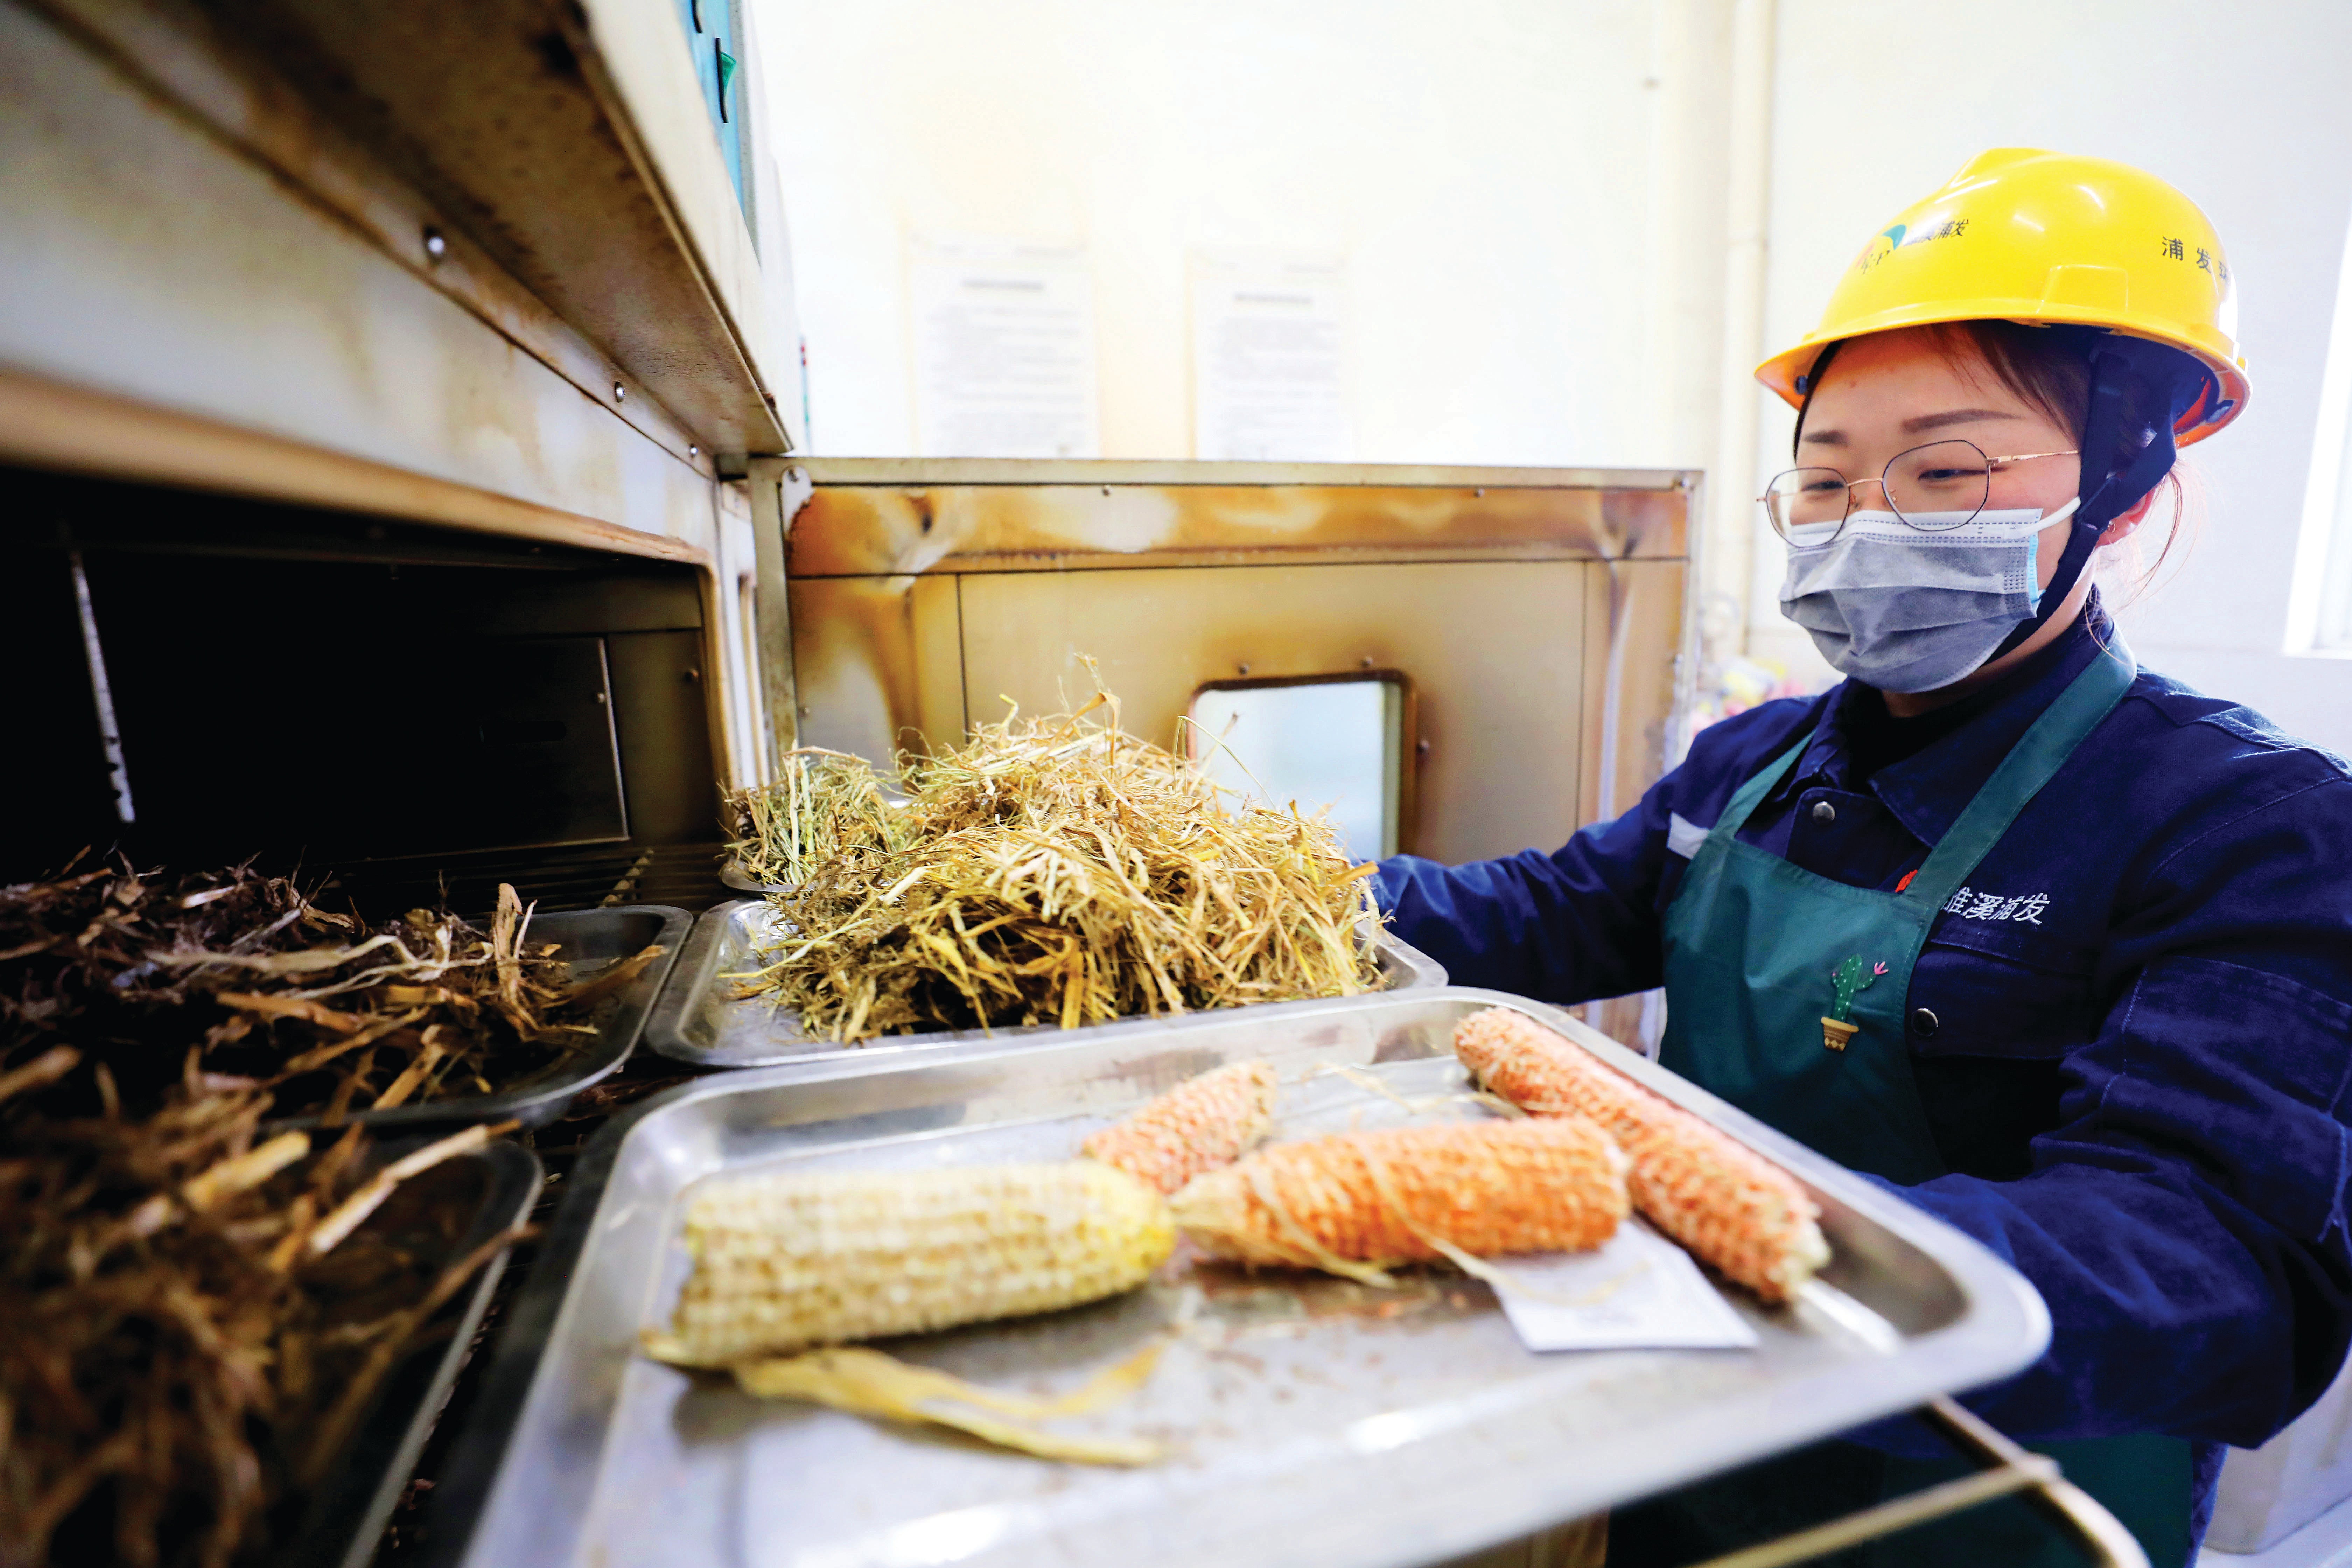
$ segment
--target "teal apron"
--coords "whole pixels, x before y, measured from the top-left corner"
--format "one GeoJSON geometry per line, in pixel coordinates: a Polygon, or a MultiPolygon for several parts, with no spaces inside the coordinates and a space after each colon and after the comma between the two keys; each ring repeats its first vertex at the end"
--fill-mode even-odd
{"type": "MultiPolygon", "coordinates": [[[[1790,770],[1811,740],[1793,746],[1737,792],[1692,861],[1664,921],[1667,1024],[1660,1058],[1666,1066],[1841,1163],[1908,1185],[1946,1173],[1910,1067],[1906,1006],[1914,966],[1936,916],[2025,806],[2122,699],[2137,670],[2121,648],[2093,662],[2032,726],[1899,893],[1840,885],[1736,837],[1759,802],[1790,770]]],[[[1727,1528],[1793,1528],[1786,1500],[1790,1491],[1819,1490],[1826,1517],[1967,1471],[1966,1462],[1892,1459],[1851,1445],[1829,1444],[1690,1489],[1727,1528]],[[1742,1504],[1743,1485],[1759,1506],[1742,1504]]],[[[2185,1563],[2189,1550],[2191,1462],[2186,1440],[2147,1435],[2040,1446],[2136,1533],[2155,1568],[2185,1563]]],[[[2084,1557],[2029,1506],[2011,1499],[1892,1539],[1876,1560],[1909,1564],[2077,1564],[2084,1557]]]]}

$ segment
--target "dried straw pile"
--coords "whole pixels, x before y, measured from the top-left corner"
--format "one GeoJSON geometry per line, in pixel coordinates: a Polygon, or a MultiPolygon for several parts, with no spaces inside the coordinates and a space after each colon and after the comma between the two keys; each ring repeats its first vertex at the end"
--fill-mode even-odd
{"type": "Polygon", "coordinates": [[[401,1358],[507,1237],[467,1258],[455,1248],[479,1200],[470,1173],[425,1173],[513,1127],[477,1125],[382,1165],[359,1129],[272,1130],[270,1118],[385,1107],[504,1087],[573,1053],[592,1031],[573,1018],[652,960],[645,953],[574,985],[550,947],[530,942],[528,915],[509,888],[487,932],[448,914],[415,910],[371,931],[354,917],[320,910],[289,882],[243,868],[168,880],[117,861],[0,891],[0,1564],[230,1565],[283,1547],[401,1358]]]}
{"type": "Polygon", "coordinates": [[[1367,865],[1350,868],[1335,832],[1321,817],[1247,803],[1232,809],[1195,765],[1120,731],[1115,699],[1101,693],[1077,713],[979,726],[969,744],[901,764],[911,801],[887,813],[893,828],[852,837],[806,859],[795,889],[771,900],[793,930],[754,971],[738,976],[743,995],[766,995],[797,1011],[809,1034],[852,1043],[892,1033],[1049,1024],[1067,1028],[1126,1016],[1362,993],[1377,985],[1377,967],[1356,936],[1359,921],[1374,917],[1367,865]]]}
{"type": "Polygon", "coordinates": [[[221,1567],[252,1562],[295,1530],[308,1492],[328,1474],[418,1332],[510,1237],[462,1258],[455,1247],[470,1211],[469,1187],[404,1183],[505,1129],[476,1126],[378,1169],[357,1127],[329,1142],[297,1131],[263,1135],[268,1096],[257,1091],[176,1086],[151,1115],[127,1115],[115,1101],[104,1068],[59,1045],[0,1077],[0,1563],[221,1567]],[[102,1100],[97,1115],[74,1109],[102,1100]]]}
{"type": "Polygon", "coordinates": [[[551,945],[530,942],[530,914],[507,887],[488,932],[444,911],[412,910],[371,931],[353,916],[321,910],[289,881],[240,867],[168,881],[120,862],[0,889],[0,1072],[58,1043],[77,1046],[107,1074],[108,1092],[142,1115],[170,1088],[266,1090],[272,1116],[341,1115],[504,1089],[545,1073],[595,1037],[589,1011],[658,957],[658,948],[636,954],[575,985],[551,945]]]}
{"type": "Polygon", "coordinates": [[[725,846],[738,866],[754,881],[768,886],[800,886],[824,859],[863,848],[885,850],[905,847],[906,826],[898,813],[887,804],[874,772],[862,758],[812,746],[785,753],[778,781],[730,795],[726,802],[736,836],[725,846]]]}

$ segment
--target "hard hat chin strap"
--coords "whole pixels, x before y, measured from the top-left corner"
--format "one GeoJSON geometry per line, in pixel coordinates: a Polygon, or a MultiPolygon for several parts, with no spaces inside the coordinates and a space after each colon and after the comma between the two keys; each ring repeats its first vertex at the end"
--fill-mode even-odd
{"type": "Polygon", "coordinates": [[[2041,612],[2014,629],[1990,657],[1997,658],[2021,646],[2063,607],[2108,526],[2148,493],[2171,471],[2177,458],[2173,423],[2205,394],[2210,376],[2193,358],[2168,347],[2142,340],[2099,333],[2088,349],[2093,384],[2081,448],[2080,503],[2064,552],[2041,598],[2041,612]],[[2158,405],[2134,410],[2128,395],[2135,384],[2158,394],[2158,405]],[[2119,463],[2116,458],[2128,450],[2133,455],[2119,463]]]}

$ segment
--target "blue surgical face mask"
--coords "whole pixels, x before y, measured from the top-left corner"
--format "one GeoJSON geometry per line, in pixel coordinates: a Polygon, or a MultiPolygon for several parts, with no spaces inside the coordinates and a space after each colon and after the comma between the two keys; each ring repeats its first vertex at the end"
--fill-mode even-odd
{"type": "Polygon", "coordinates": [[[1826,523],[1791,530],[1787,574],[1780,594],[1782,614],[1809,632],[1824,658],[1843,674],[1882,690],[1916,694],[1948,685],[1979,668],[2014,629],[2036,614],[2041,597],[2037,560],[2039,534],[2069,520],[2079,505],[2079,497],[2046,516],[2037,509],[1915,515],[1909,523],[1887,510],[1854,511],[1839,526],[1826,523]]]}

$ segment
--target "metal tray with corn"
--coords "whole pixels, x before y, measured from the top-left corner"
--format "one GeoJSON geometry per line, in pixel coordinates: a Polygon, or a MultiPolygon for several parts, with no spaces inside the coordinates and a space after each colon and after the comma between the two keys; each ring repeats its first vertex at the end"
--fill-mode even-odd
{"type": "Polygon", "coordinates": [[[1496,994],[1448,987],[1123,1026],[993,1054],[730,1074],[685,1087],[616,1121],[583,1157],[540,1268],[518,1301],[476,1421],[446,1469],[432,1526],[451,1561],[475,1564],[666,1563],[1282,1563],[1387,1564],[1432,1563],[1757,1458],[2014,1372],[2047,1342],[2047,1318],[2030,1286],[1976,1244],[1549,1008],[1496,994]],[[1057,1463],[919,1427],[750,1396],[727,1381],[649,1360],[641,1337],[664,1331],[691,1264],[680,1238],[688,1206],[712,1178],[770,1173],[912,1171],[1068,1159],[1087,1137],[1170,1087],[1227,1063],[1267,1059],[1281,1075],[1286,1136],[1378,1121],[1389,1096],[1426,1099],[1466,1087],[1451,1046],[1457,1023],[1494,1005],[1524,1011],[1795,1174],[1819,1207],[1831,1260],[1790,1306],[1732,1295],[1761,1341],[1753,1351],[1622,1351],[1536,1354],[1520,1346],[1486,1284],[1435,1269],[1399,1276],[1393,1288],[1286,1271],[1163,1268],[1142,1289],[1070,1310],[887,1342],[904,1361],[1022,1395],[1064,1396],[1165,1345],[1141,1385],[1109,1408],[1064,1425],[1080,1437],[1143,1439],[1161,1451],[1158,1462],[1119,1468],[1057,1463]]]}

